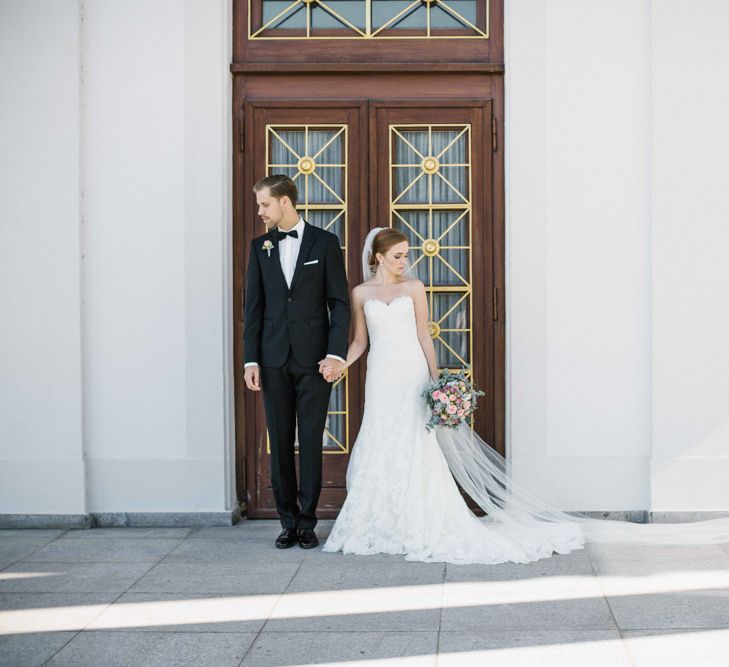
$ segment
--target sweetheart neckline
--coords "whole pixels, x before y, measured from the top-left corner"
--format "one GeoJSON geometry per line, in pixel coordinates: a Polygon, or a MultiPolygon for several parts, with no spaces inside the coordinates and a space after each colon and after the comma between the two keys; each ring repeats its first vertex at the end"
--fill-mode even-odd
{"type": "Polygon", "coordinates": [[[412,300],[412,296],[408,294],[403,294],[394,298],[389,302],[380,299],[374,298],[366,299],[363,304],[363,307],[371,301],[375,301],[381,303],[387,307],[399,299],[404,298],[408,298],[412,300]]]}

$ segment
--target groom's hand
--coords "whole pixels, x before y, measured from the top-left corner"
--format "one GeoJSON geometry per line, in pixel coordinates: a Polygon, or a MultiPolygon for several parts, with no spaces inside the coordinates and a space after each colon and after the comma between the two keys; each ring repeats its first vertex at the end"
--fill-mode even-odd
{"type": "Polygon", "coordinates": [[[244,372],[244,379],[246,384],[248,388],[254,391],[261,391],[260,382],[260,370],[258,365],[253,365],[246,368],[244,372]]]}
{"type": "Polygon", "coordinates": [[[329,382],[331,381],[331,369],[327,363],[329,362],[325,363],[319,362],[319,371],[326,381],[329,382]]]}
{"type": "Polygon", "coordinates": [[[332,382],[338,379],[341,375],[345,367],[345,363],[331,357],[323,359],[319,363],[319,371],[327,382],[332,382]]]}
{"type": "Polygon", "coordinates": [[[332,377],[332,369],[330,365],[330,359],[326,358],[319,361],[319,372],[327,382],[331,382],[333,378],[332,377]]]}

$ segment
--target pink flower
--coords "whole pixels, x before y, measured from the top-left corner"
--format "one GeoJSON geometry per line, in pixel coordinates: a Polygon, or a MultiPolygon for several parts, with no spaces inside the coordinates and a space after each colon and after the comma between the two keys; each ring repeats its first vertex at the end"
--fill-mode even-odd
{"type": "Polygon", "coordinates": [[[451,402],[456,400],[456,396],[455,395],[451,395],[449,398],[449,399],[451,402]]]}
{"type": "Polygon", "coordinates": [[[449,405],[447,409],[447,412],[452,415],[457,413],[457,409],[455,405],[449,405]]]}
{"type": "Polygon", "coordinates": [[[459,417],[463,417],[465,410],[461,409],[457,411],[457,416],[459,417]]]}
{"type": "Polygon", "coordinates": [[[434,390],[431,395],[434,400],[438,400],[439,398],[440,393],[439,390],[434,390]]]}
{"type": "Polygon", "coordinates": [[[471,402],[466,400],[463,406],[465,410],[469,409],[471,406],[471,402]]]}

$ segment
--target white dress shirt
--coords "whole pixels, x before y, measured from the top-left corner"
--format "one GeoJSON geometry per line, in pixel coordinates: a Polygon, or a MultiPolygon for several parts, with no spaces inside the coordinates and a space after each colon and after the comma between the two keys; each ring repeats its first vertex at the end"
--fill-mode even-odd
{"type": "Polygon", "coordinates": [[[299,215],[299,219],[295,226],[290,231],[296,231],[298,235],[297,238],[287,236],[279,241],[279,256],[281,265],[287,284],[290,288],[302,241],[305,225],[303,218],[299,215]]]}
{"type": "MultiPolygon", "coordinates": [[[[288,236],[278,241],[279,247],[279,257],[283,273],[287,284],[290,288],[304,233],[305,222],[300,215],[298,221],[289,231],[297,230],[297,238],[288,236]]],[[[344,359],[336,355],[328,354],[326,356],[346,363],[344,359]]],[[[259,365],[255,362],[247,362],[244,367],[246,368],[253,365],[259,365]]]]}

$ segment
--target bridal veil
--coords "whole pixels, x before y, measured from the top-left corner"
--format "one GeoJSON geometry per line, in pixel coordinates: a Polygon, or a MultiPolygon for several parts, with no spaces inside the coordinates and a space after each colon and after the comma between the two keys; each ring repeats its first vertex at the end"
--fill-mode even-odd
{"type": "MultiPolygon", "coordinates": [[[[568,513],[551,506],[515,482],[509,462],[497,452],[466,424],[462,424],[456,428],[436,427],[437,440],[453,476],[460,486],[486,514],[482,520],[516,533],[542,533],[551,529],[577,529],[586,542],[626,542],[642,544],[694,544],[729,543],[729,517],[688,523],[643,523],[595,518],[582,513],[568,513]]],[[[376,227],[366,235],[362,256],[363,277],[366,281],[371,276],[369,261],[374,238],[384,228],[376,227]]],[[[414,277],[409,265],[406,275],[414,277]]]]}

